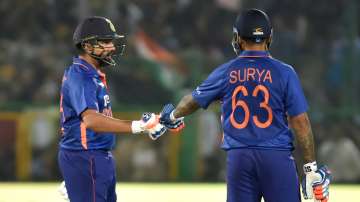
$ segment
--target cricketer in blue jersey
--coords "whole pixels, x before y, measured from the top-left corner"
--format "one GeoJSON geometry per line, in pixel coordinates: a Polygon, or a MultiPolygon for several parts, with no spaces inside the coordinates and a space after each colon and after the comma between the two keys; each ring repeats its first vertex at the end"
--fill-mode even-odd
{"type": "Polygon", "coordinates": [[[214,101],[219,100],[221,104],[221,117],[224,134],[222,148],[227,151],[227,202],[260,202],[262,197],[266,202],[294,202],[301,201],[299,183],[294,159],[291,152],[294,148],[293,144],[294,136],[290,126],[294,131],[299,144],[303,151],[305,178],[303,182],[303,190],[304,198],[313,198],[317,201],[327,202],[329,195],[328,189],[330,181],[330,174],[326,167],[317,168],[314,151],[313,137],[309,120],[307,115],[308,105],[304,96],[299,79],[293,67],[271,57],[268,50],[271,42],[272,28],[268,17],[262,10],[252,9],[239,14],[234,26],[234,36],[232,44],[238,56],[215,69],[191,94],[184,97],[175,109],[172,104],[165,105],[161,113],[160,122],[166,125],[194,112],[199,108],[205,109],[214,101]]]}
{"type": "Polygon", "coordinates": [[[71,202],[97,201],[98,202],[115,202],[117,199],[115,189],[116,182],[115,171],[115,163],[112,155],[110,151],[114,147],[115,139],[115,133],[128,134],[147,133],[152,139],[156,139],[166,131],[165,127],[159,123],[159,116],[152,113],[144,113],[140,121],[128,121],[116,119],[112,117],[111,103],[109,95],[109,88],[106,81],[105,74],[101,72],[101,68],[108,65],[116,65],[113,56],[122,51],[123,46],[117,46],[118,40],[125,37],[116,33],[115,28],[111,21],[103,17],[95,17],[85,18],[76,28],[73,38],[75,46],[78,48],[79,56],[73,58],[73,63],[65,71],[63,78],[61,90],[60,108],[61,116],[61,138],[59,146],[58,161],[61,172],[65,183],[66,189],[62,189],[68,196],[71,202]]]}

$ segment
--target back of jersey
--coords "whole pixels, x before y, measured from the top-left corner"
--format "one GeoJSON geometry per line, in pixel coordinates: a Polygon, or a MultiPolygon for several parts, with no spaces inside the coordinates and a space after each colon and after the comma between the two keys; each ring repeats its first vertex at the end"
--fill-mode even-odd
{"type": "Polygon", "coordinates": [[[286,64],[272,58],[267,51],[244,51],[236,59],[224,64],[213,71],[208,78],[192,93],[193,97],[201,107],[206,108],[213,100],[221,100],[222,106],[222,121],[224,132],[224,137],[223,148],[228,149],[245,147],[248,148],[255,148],[287,150],[293,149],[293,136],[287,122],[287,116],[295,116],[307,111],[307,104],[298,78],[293,68],[286,64]]]}
{"type": "Polygon", "coordinates": [[[300,83],[294,70],[292,67],[274,59],[266,52],[246,51],[228,65],[228,69],[225,75],[227,82],[222,104],[224,132],[229,141],[229,145],[223,146],[236,147],[244,146],[249,147],[291,149],[293,137],[291,132],[288,127],[287,119],[287,115],[295,116],[306,111],[307,107],[306,101],[302,91],[300,83]]]}

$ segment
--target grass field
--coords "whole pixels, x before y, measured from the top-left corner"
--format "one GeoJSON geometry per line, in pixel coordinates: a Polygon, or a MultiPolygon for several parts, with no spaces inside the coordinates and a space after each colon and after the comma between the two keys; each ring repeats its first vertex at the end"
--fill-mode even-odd
{"type": "MultiPolygon", "coordinates": [[[[225,184],[200,184],[196,183],[190,184],[147,183],[118,183],[117,188],[118,202],[226,202],[226,189],[225,184]]],[[[57,191],[59,183],[0,183],[0,202],[65,202],[60,197],[57,191]]],[[[360,201],[360,185],[332,185],[330,194],[331,194],[329,202],[360,201]]]]}

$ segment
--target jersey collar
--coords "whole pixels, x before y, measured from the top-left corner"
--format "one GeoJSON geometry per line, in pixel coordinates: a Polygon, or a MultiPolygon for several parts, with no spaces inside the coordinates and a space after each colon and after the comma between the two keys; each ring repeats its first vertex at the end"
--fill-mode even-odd
{"type": "Polygon", "coordinates": [[[238,56],[242,58],[243,57],[271,57],[269,51],[242,51],[240,55],[238,56]]]}

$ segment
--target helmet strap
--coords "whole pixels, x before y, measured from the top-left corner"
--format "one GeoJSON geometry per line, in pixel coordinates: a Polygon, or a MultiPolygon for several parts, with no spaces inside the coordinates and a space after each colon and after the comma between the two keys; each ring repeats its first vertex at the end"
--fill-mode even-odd
{"type": "MultiPolygon", "coordinates": [[[[106,66],[110,65],[111,66],[115,66],[116,64],[115,60],[110,56],[104,55],[106,56],[102,56],[102,54],[98,55],[95,54],[95,48],[99,48],[104,49],[100,44],[98,44],[97,40],[93,40],[88,42],[92,47],[91,53],[90,51],[88,54],[99,62],[100,66],[106,66]]],[[[82,45],[84,49],[85,43],[82,44],[82,45]]]]}
{"type": "Polygon", "coordinates": [[[267,44],[267,48],[269,51],[272,42],[273,30],[274,29],[271,29],[271,33],[269,38],[267,39],[267,43],[266,46],[267,44]]]}
{"type": "Polygon", "coordinates": [[[241,51],[241,47],[239,43],[240,41],[240,37],[239,37],[237,32],[234,32],[232,41],[232,45],[233,49],[237,56],[238,55],[240,54],[242,50],[241,51]]]}

